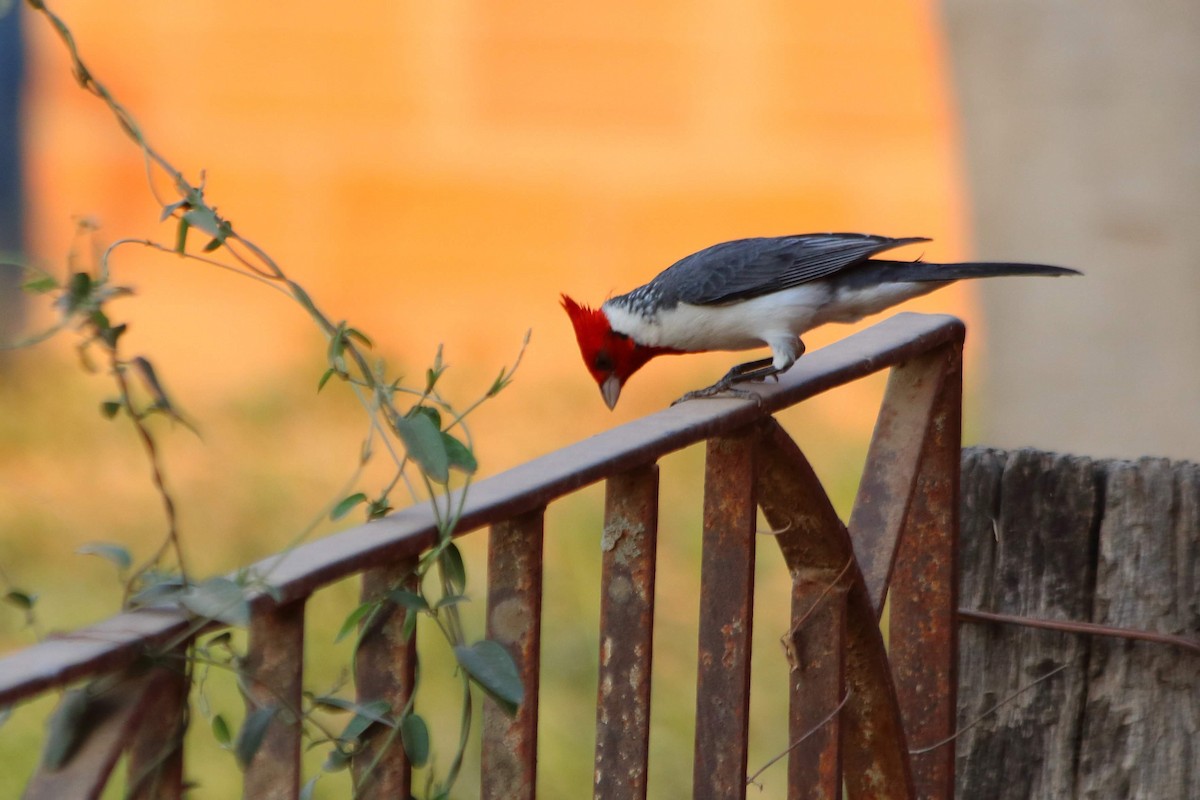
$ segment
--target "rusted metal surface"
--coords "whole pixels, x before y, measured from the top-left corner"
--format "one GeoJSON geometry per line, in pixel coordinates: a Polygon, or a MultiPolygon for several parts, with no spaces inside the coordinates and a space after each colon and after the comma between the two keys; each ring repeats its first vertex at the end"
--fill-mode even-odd
{"type": "Polygon", "coordinates": [[[540,509],[493,525],[489,536],[488,575],[487,637],[505,646],[513,657],[524,688],[524,699],[512,718],[489,697],[484,702],[482,756],[482,797],[486,800],[533,800],[536,791],[537,736],[542,588],[544,512],[540,509]]]}
{"type": "Polygon", "coordinates": [[[791,672],[790,681],[788,800],[842,800],[841,733],[840,713],[836,712],[845,695],[845,676],[842,656],[846,629],[846,588],[843,582],[844,572],[816,571],[793,583],[792,602],[792,628],[786,639],[791,672]]]}
{"type": "MultiPolygon", "coordinates": [[[[791,638],[799,664],[791,694],[818,703],[792,705],[792,739],[817,730],[791,754],[790,797],[836,797],[839,758],[851,798],[947,797],[953,745],[919,756],[915,786],[907,752],[948,735],[954,711],[954,614],[953,546],[960,391],[958,365],[963,329],[956,319],[904,314],[804,357],[778,384],[755,386],[758,401],[716,399],[680,404],[472,485],[456,535],[491,524],[487,636],[509,647],[522,678],[526,698],[513,720],[489,699],[484,702],[483,797],[532,798],[535,793],[543,520],[545,503],[599,480],[611,478],[607,518],[595,796],[645,798],[653,608],[656,482],[655,459],[700,441],[708,440],[694,784],[696,797],[745,797],[756,500],[761,504],[795,582],[795,614],[808,615],[791,638]],[[859,539],[852,542],[803,456],[769,414],[840,384],[895,365],[851,526],[859,539]],[[890,572],[895,597],[911,598],[893,611],[893,642],[901,635],[894,678],[877,623],[890,572]],[[912,727],[908,737],[901,723],[901,706],[912,727]]],[[[294,797],[299,789],[299,710],[305,598],[330,582],[364,571],[364,597],[376,597],[401,577],[403,566],[435,542],[436,525],[428,505],[419,505],[262,561],[249,569],[272,584],[274,591],[250,598],[249,707],[279,709],[245,778],[246,797],[294,797]]],[[[195,623],[175,611],[137,611],[0,660],[0,706],[94,674],[119,671],[154,649],[173,648],[197,632],[195,623]]],[[[398,715],[410,696],[415,656],[398,638],[399,614],[383,620],[358,655],[360,700],[387,698],[398,715]]],[[[412,777],[399,744],[381,758],[367,782],[376,796],[405,796],[412,777]]],[[[154,762],[151,741],[172,726],[170,709],[133,744],[137,766],[154,762]]],[[[383,741],[378,736],[354,765],[359,780],[383,741]]],[[[179,764],[167,759],[167,786],[179,783],[179,764]]],[[[137,715],[148,704],[135,700],[119,714],[137,715]]]]}
{"type": "Polygon", "coordinates": [[[598,696],[594,784],[594,798],[608,800],[643,800],[646,796],[649,748],[651,681],[658,512],[658,466],[648,465],[612,476],[607,482],[602,562],[598,696]]]}
{"type": "Polygon", "coordinates": [[[189,630],[189,615],[177,610],[146,609],[121,614],[67,634],[51,634],[44,641],[0,658],[0,707],[14,705],[47,689],[65,685],[92,675],[121,670],[144,656],[147,650],[154,650],[166,643],[183,635],[189,630]]]}
{"type": "Polygon", "coordinates": [[[894,367],[891,371],[867,455],[866,465],[859,487],[848,527],[870,598],[877,614],[881,614],[900,536],[907,516],[933,406],[943,386],[947,361],[943,348],[894,367]]]}
{"type": "Polygon", "coordinates": [[[756,427],[709,440],[706,456],[697,689],[697,700],[693,794],[699,800],[745,797],[749,720],[750,658],[753,613],[756,507],[754,487],[755,452],[760,430],[756,427]]]}
{"type": "MultiPolygon", "coordinates": [[[[540,508],[553,500],[619,472],[658,460],[664,455],[739,428],[827,390],[914,358],[938,345],[963,340],[964,324],[950,316],[902,313],[826,347],[808,352],[777,382],[752,386],[760,402],[737,399],[710,399],[673,406],[566,447],[472,485],[456,535],[540,508]]],[[[393,513],[385,518],[302,545],[283,558],[267,558],[252,567],[256,572],[267,574],[284,602],[308,595],[320,587],[390,560],[417,555],[434,543],[438,531],[429,506],[419,504],[393,513]]]]}
{"type": "Polygon", "coordinates": [[[171,677],[158,669],[149,675],[115,681],[111,688],[96,691],[77,724],[87,731],[63,765],[54,770],[42,765],[27,786],[23,797],[27,800],[91,800],[100,796],[118,759],[152,706],[147,700],[162,691],[164,682],[171,682],[171,677]]]}
{"type": "Polygon", "coordinates": [[[842,576],[841,581],[847,588],[847,620],[843,658],[848,698],[841,714],[844,780],[852,800],[915,799],[904,730],[882,636],[862,576],[853,557],[853,550],[848,534],[804,455],[777,423],[771,421],[762,442],[757,465],[758,499],[794,580],[804,580],[811,569],[842,576]]]}
{"type": "Polygon", "coordinates": [[[244,797],[259,800],[290,800],[296,797],[301,783],[300,761],[301,725],[298,715],[301,707],[304,630],[304,601],[294,601],[289,604],[255,612],[252,616],[249,631],[248,653],[244,665],[247,715],[259,709],[274,708],[275,712],[260,746],[244,772],[244,797]]]}
{"type": "MultiPolygon", "coordinates": [[[[382,602],[378,612],[364,624],[355,658],[355,680],[358,704],[365,704],[379,700],[388,701],[393,719],[399,719],[409,704],[413,693],[417,660],[415,641],[406,641],[403,633],[405,610],[394,603],[382,602]]],[[[357,799],[368,800],[409,797],[411,793],[411,767],[397,730],[376,725],[371,728],[352,764],[357,799]]],[[[415,560],[404,560],[363,572],[361,598],[363,603],[380,603],[392,589],[415,589],[415,560]]]]}
{"type": "Polygon", "coordinates": [[[191,685],[186,670],[186,647],[182,646],[162,659],[152,682],[141,702],[145,707],[145,715],[132,737],[127,760],[127,800],[173,800],[183,797],[183,744],[188,718],[188,701],[191,685]]]}
{"type": "MultiPolygon", "coordinates": [[[[828,346],[805,354],[777,383],[753,387],[761,403],[738,400],[707,400],[681,404],[600,434],[473,485],[457,533],[462,534],[501,519],[529,512],[577,489],[714,436],[731,431],[829,389],[904,362],[942,344],[963,340],[964,325],[954,317],[902,313],[828,346]]],[[[124,668],[145,653],[146,645],[167,642],[189,630],[186,614],[144,610],[125,614],[59,639],[50,640],[0,659],[0,707],[92,674],[124,668]]],[[[268,577],[282,603],[304,598],[323,586],[385,563],[416,556],[435,542],[438,528],[429,507],[420,503],[375,521],[299,546],[285,555],[269,557],[249,567],[252,573],[268,577]]],[[[264,595],[251,599],[254,610],[274,604],[270,597],[264,595]]]]}
{"type": "Polygon", "coordinates": [[[958,655],[957,646],[958,571],[957,566],[958,499],[961,440],[961,349],[949,348],[942,351],[948,373],[934,406],[911,504],[902,536],[891,584],[890,652],[901,710],[911,747],[914,782],[919,796],[933,800],[953,799],[958,655]],[[940,742],[945,743],[929,751],[928,747],[940,742]]]}

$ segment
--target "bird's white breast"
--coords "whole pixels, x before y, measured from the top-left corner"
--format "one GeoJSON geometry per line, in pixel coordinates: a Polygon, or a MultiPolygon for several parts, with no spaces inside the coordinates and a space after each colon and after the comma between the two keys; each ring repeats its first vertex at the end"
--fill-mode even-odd
{"type": "Polygon", "coordinates": [[[734,303],[702,306],[678,303],[675,307],[660,311],[653,320],[606,303],[603,308],[614,330],[628,335],[640,344],[687,351],[752,349],[784,336],[794,337],[817,324],[813,322],[830,295],[827,285],[814,283],[734,303]]]}
{"type": "Polygon", "coordinates": [[[836,288],[836,281],[816,281],[777,292],[727,304],[698,306],[680,302],[672,308],[659,311],[655,317],[646,317],[606,302],[602,307],[614,331],[628,335],[640,344],[686,351],[751,349],[798,337],[808,330],[828,322],[852,322],[945,285],[940,282],[883,284],[859,289],[836,288]]]}

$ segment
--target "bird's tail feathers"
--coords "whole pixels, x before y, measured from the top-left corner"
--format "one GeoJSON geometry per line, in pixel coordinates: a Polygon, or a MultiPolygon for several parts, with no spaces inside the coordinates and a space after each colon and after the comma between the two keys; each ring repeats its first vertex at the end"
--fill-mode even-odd
{"type": "Polygon", "coordinates": [[[1063,267],[1040,264],[1012,262],[968,262],[943,264],[914,261],[908,262],[873,259],[867,263],[882,269],[884,281],[906,282],[949,281],[965,279],[1008,276],[1050,276],[1079,275],[1079,271],[1063,267]]]}

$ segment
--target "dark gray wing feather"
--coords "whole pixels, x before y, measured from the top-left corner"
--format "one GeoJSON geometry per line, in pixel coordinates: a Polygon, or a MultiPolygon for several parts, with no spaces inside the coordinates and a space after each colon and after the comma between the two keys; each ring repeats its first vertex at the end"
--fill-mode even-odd
{"type": "Polygon", "coordinates": [[[824,233],[767,238],[742,239],[714,245],[684,258],[662,272],[644,288],[657,296],[664,307],[672,307],[679,302],[697,305],[721,304],[772,293],[826,277],[858,264],[875,254],[904,245],[929,240],[922,237],[896,238],[850,233],[824,233]]]}

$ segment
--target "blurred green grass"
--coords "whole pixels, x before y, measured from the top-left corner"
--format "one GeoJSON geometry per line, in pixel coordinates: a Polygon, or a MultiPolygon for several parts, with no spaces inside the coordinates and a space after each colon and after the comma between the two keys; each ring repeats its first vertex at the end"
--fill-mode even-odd
{"type": "MultiPolygon", "coordinates": [[[[104,380],[81,375],[69,359],[21,354],[7,362],[0,392],[0,564],[14,585],[38,595],[37,613],[43,631],[71,629],[117,612],[121,588],[109,563],[73,552],[87,541],[119,541],[144,557],[158,541],[162,526],[144,458],[126,424],[103,422],[95,408],[105,396],[104,380]]],[[[283,547],[342,486],[353,470],[361,436],[359,411],[348,403],[327,400],[314,417],[311,374],[279,376],[233,399],[196,411],[204,439],[160,425],[169,477],[178,497],[192,572],[202,575],[231,570],[283,547]]],[[[598,484],[554,503],[547,509],[538,792],[545,797],[586,797],[592,780],[598,650],[599,583],[603,490],[598,484]]],[[[668,799],[690,795],[694,727],[703,447],[698,445],[662,459],[649,796],[668,799]]],[[[772,539],[761,536],[756,571],[750,771],[786,748],[786,664],[778,639],[788,628],[789,579],[772,539]]],[[[219,748],[209,728],[213,713],[240,724],[243,709],[232,676],[212,670],[195,702],[186,763],[194,799],[239,797],[241,777],[231,754],[219,748]]],[[[807,453],[843,515],[853,495],[870,430],[866,419],[859,434],[828,423],[827,406],[839,402],[836,394],[782,414],[781,421],[807,453]]],[[[336,631],[359,600],[356,579],[327,586],[310,600],[307,612],[306,687],[320,693],[343,681],[351,656],[349,639],[334,645],[336,631]]],[[[444,771],[458,736],[458,697],[451,656],[441,639],[423,625],[420,635],[422,686],[417,708],[431,723],[437,768],[444,771]]],[[[37,762],[46,718],[55,700],[45,698],[18,708],[0,730],[0,764],[0,797],[17,797],[37,762]]],[[[479,531],[459,540],[468,566],[470,603],[464,609],[469,636],[482,636],[486,533],[479,531]]],[[[16,609],[0,609],[0,650],[7,651],[33,640],[16,609]]],[[[474,741],[454,797],[478,795],[478,703],[474,741]]],[[[765,772],[750,796],[784,798],[784,762],[765,772]]],[[[346,772],[322,776],[315,797],[349,797],[346,772]]],[[[305,775],[318,774],[327,752],[323,746],[305,754],[305,775]]],[[[476,446],[486,456],[489,434],[477,431],[476,446]]],[[[870,391],[882,395],[883,378],[872,379],[870,391]]],[[[329,717],[330,726],[340,728],[346,718],[329,717]]],[[[119,786],[111,786],[105,797],[120,797],[119,786]]],[[[424,786],[420,771],[413,786],[424,786]]]]}

